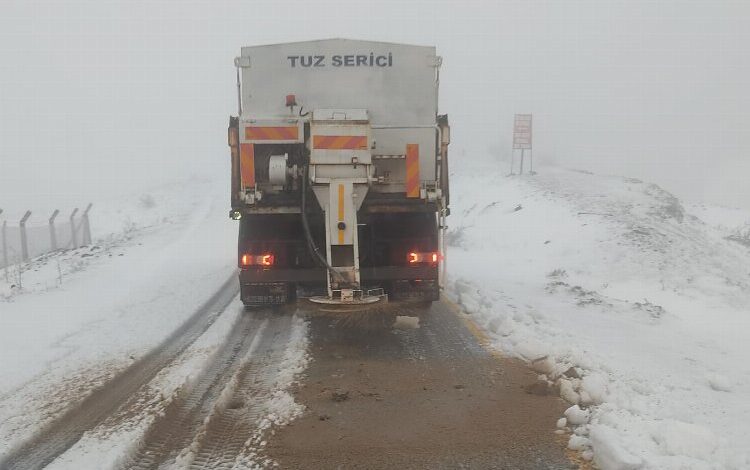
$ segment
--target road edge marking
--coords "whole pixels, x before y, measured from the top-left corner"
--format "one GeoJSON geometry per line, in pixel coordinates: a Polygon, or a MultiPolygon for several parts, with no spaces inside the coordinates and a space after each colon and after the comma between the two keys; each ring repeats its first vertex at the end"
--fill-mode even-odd
{"type": "MultiPolygon", "coordinates": [[[[495,359],[499,361],[503,360],[514,359],[512,356],[506,356],[498,349],[493,346],[489,336],[471,317],[459,304],[447,295],[443,293],[440,298],[459,319],[460,319],[482,347],[495,359]]],[[[577,466],[578,470],[594,470],[593,462],[584,460],[581,456],[581,452],[568,449],[566,441],[573,432],[565,434],[556,434],[555,440],[561,444],[563,452],[568,461],[577,466]]],[[[533,371],[528,362],[520,358],[514,358],[523,362],[526,367],[533,371]]],[[[558,399],[562,399],[558,394],[558,399]]]]}
{"type": "Polygon", "coordinates": [[[509,358],[498,349],[492,345],[492,341],[488,334],[472,319],[470,314],[466,313],[464,309],[455,301],[445,294],[441,294],[441,298],[444,302],[464,324],[468,330],[475,338],[480,345],[484,349],[497,360],[504,360],[509,358]]]}

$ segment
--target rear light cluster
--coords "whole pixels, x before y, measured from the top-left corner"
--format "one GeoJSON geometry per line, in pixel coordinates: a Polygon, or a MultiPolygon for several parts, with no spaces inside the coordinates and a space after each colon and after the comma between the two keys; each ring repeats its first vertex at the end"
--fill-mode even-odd
{"type": "Polygon", "coordinates": [[[268,267],[273,265],[275,260],[273,254],[261,254],[257,255],[253,254],[243,254],[240,259],[240,264],[242,267],[255,266],[263,266],[268,267]]]}
{"type": "Polygon", "coordinates": [[[409,252],[407,258],[408,263],[412,265],[417,264],[436,264],[442,259],[440,253],[436,252],[409,252]]]}

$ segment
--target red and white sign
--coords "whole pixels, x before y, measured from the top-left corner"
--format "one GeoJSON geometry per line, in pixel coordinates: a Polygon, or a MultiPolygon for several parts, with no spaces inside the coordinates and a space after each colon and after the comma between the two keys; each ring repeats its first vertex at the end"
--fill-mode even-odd
{"type": "Polygon", "coordinates": [[[532,114],[516,114],[514,122],[513,149],[532,149],[532,114]]]}

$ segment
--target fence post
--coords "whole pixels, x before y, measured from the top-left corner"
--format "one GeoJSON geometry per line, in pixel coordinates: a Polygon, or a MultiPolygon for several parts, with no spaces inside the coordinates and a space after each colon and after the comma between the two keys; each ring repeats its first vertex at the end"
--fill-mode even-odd
{"type": "Polygon", "coordinates": [[[55,227],[54,225],[55,219],[58,215],[60,211],[56,208],[49,219],[50,240],[51,251],[57,251],[58,247],[55,227]]]}
{"type": "Polygon", "coordinates": [[[22,261],[29,261],[28,244],[25,224],[31,215],[31,211],[26,211],[19,224],[20,230],[21,243],[22,255],[22,261]]]}
{"type": "Polygon", "coordinates": [[[76,231],[74,218],[77,213],[79,209],[75,208],[72,212],[70,216],[71,234],[71,245],[73,249],[74,249],[78,248],[76,231]]]}
{"type": "Polygon", "coordinates": [[[89,217],[88,214],[91,209],[93,204],[89,203],[84,212],[82,216],[82,224],[83,228],[82,235],[82,245],[87,246],[91,244],[91,237],[89,217]]]}

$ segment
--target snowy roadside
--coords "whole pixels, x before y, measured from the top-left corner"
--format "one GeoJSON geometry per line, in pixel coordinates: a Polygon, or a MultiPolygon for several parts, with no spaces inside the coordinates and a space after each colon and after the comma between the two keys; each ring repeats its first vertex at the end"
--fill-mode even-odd
{"type": "Polygon", "coordinates": [[[109,468],[119,468],[133,451],[157,416],[163,413],[169,405],[205,368],[209,364],[219,348],[226,340],[244,309],[235,303],[219,316],[215,323],[171,365],[163,370],[134,397],[135,407],[121,410],[97,427],[85,433],[78,442],[49,465],[48,469],[109,468]]]}
{"type": "MultiPolygon", "coordinates": [[[[230,455],[234,468],[265,468],[273,463],[263,452],[269,434],[274,432],[273,428],[287,424],[303,412],[305,407],[295,401],[289,390],[308,365],[308,326],[306,320],[295,315],[284,325],[289,330],[288,339],[279,342],[277,336],[268,331],[268,319],[261,323],[244,357],[240,360],[232,377],[224,383],[222,391],[215,401],[206,403],[207,413],[190,444],[179,452],[172,464],[178,468],[189,468],[207,453],[202,449],[215,421],[221,421],[225,413],[238,413],[237,403],[246,401],[251,403],[239,426],[253,428],[251,435],[241,437],[244,443],[237,455],[230,455]],[[280,350],[274,355],[257,349],[261,342],[271,343],[280,350]],[[263,367],[252,367],[254,373],[246,378],[246,367],[262,363],[263,367]],[[249,390],[244,388],[248,379],[256,386],[249,390]]],[[[172,365],[161,371],[134,399],[136,406],[121,409],[96,428],[84,434],[79,441],[46,468],[60,470],[84,468],[128,468],[154,422],[163,416],[172,402],[185,395],[194,382],[211,368],[221,347],[227,342],[241,315],[249,315],[236,302],[172,365]]],[[[228,433],[220,437],[227,439],[231,437],[228,433]]]]}
{"type": "Polygon", "coordinates": [[[573,405],[558,426],[572,431],[570,446],[605,469],[749,468],[750,460],[745,438],[750,432],[750,350],[745,336],[750,329],[750,249],[727,238],[750,214],[702,205],[690,207],[711,220],[709,225],[685,210],[680,201],[656,186],[631,179],[599,176],[554,168],[542,168],[537,176],[506,177],[491,166],[477,164],[452,177],[453,202],[448,257],[451,294],[491,337],[497,349],[530,362],[545,383],[573,405]]]}
{"type": "Polygon", "coordinates": [[[0,457],[26,438],[156,346],[190,316],[200,304],[212,295],[227,278],[235,267],[235,224],[226,217],[224,185],[217,182],[192,180],[180,188],[170,187],[144,196],[98,203],[97,217],[93,218],[94,244],[90,247],[63,252],[34,261],[25,272],[22,291],[0,281],[0,369],[0,457]]]}

